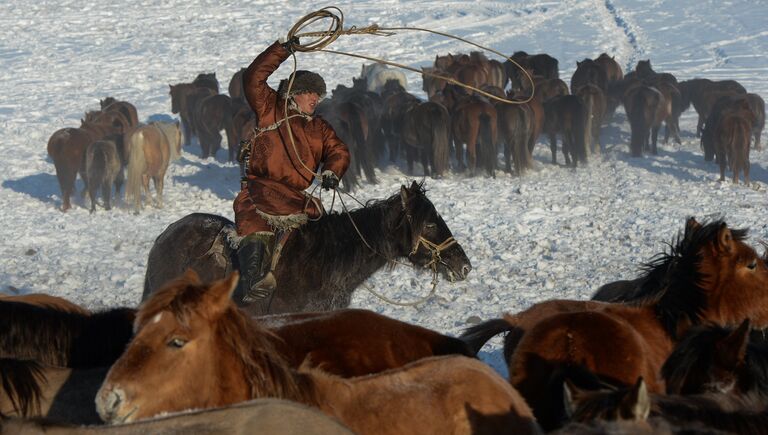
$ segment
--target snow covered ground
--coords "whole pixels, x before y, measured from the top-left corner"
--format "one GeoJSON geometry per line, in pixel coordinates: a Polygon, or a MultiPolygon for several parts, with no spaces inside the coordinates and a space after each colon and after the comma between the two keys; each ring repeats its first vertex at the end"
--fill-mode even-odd
{"type": "MultiPolygon", "coordinates": [[[[191,212],[210,212],[233,218],[232,201],[238,188],[238,167],[227,162],[224,150],[216,159],[200,160],[200,148],[193,145],[168,169],[164,209],[147,208],[138,216],[121,202],[116,209],[88,214],[88,200],[76,197],[73,210],[62,214],[60,190],[45,146],[50,135],[59,128],[77,126],[85,111],[98,109],[99,99],[110,96],[136,104],[140,119],[170,115],[169,84],[191,81],[198,73],[215,71],[224,91],[232,75],[304,15],[327,5],[322,3],[225,0],[61,0],[55,1],[7,0],[0,3],[0,245],[0,292],[46,292],[64,297],[93,309],[139,304],[147,255],[155,237],[174,221],[191,212]]],[[[502,174],[495,179],[452,174],[441,180],[426,179],[428,194],[471,259],[474,269],[466,282],[439,284],[437,297],[414,309],[388,305],[360,288],[351,304],[450,334],[459,334],[471,316],[487,319],[551,298],[586,299],[602,283],[637,276],[637,265],[664,250],[691,214],[701,219],[723,216],[731,226],[751,228],[752,243],[768,238],[766,194],[768,187],[768,151],[752,151],[751,187],[718,182],[718,167],[704,161],[694,134],[696,116],[691,108],[682,117],[683,145],[662,145],[659,157],[629,158],[629,125],[617,121],[602,131],[608,153],[575,170],[551,165],[548,146],[542,143],[536,148],[536,170],[520,178],[502,174]]],[[[417,26],[452,33],[509,54],[517,50],[548,53],[560,60],[561,77],[568,83],[578,60],[605,52],[615,55],[626,72],[642,59],[650,59],[656,71],[672,73],[682,80],[696,77],[739,80],[749,91],[767,96],[768,53],[767,4],[753,1],[675,0],[456,1],[336,1],[345,14],[345,25],[417,26]]],[[[341,38],[328,48],[383,58],[415,67],[430,66],[436,54],[468,52],[474,47],[427,33],[402,32],[390,37],[358,36],[341,38]]],[[[400,267],[373,275],[368,284],[389,297],[408,302],[429,292],[430,276],[400,267]]],[[[362,60],[321,53],[298,54],[299,68],[321,72],[330,89],[360,74],[362,60]]],[[[382,169],[378,185],[365,185],[354,194],[362,200],[389,196],[412,177],[399,165],[382,169]]],[[[485,347],[482,358],[504,373],[498,338],[485,347]]],[[[409,91],[422,97],[420,76],[408,72],[409,91]]],[[[274,76],[275,81],[291,72],[288,62],[274,76]]]]}

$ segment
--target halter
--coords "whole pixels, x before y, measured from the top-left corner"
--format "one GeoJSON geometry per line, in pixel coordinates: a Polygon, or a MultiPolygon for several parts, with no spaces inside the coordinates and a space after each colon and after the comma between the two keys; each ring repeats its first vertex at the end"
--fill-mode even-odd
{"type": "Polygon", "coordinates": [[[410,255],[415,255],[421,245],[422,245],[429,251],[431,258],[429,262],[423,266],[431,268],[434,274],[437,275],[437,266],[442,263],[447,266],[447,263],[443,262],[441,256],[441,252],[458,243],[457,242],[454,237],[450,236],[440,244],[436,244],[420,235],[413,247],[410,255]]]}

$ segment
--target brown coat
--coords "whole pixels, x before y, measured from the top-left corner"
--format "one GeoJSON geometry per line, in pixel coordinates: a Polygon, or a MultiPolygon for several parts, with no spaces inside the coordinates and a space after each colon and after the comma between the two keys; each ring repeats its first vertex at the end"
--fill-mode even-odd
{"type": "MultiPolygon", "coordinates": [[[[248,189],[243,189],[235,199],[234,208],[238,233],[243,236],[256,231],[271,231],[271,227],[281,220],[270,217],[282,217],[306,213],[310,218],[321,215],[318,206],[309,200],[304,192],[312,183],[314,175],[322,162],[324,171],[328,169],[341,178],[349,166],[350,157],[347,147],[338,137],[328,122],[317,116],[307,117],[293,117],[288,120],[294,141],[290,139],[286,122],[281,123],[279,128],[265,131],[252,139],[248,176],[248,189]]],[[[257,116],[259,129],[266,128],[285,118],[285,99],[267,85],[267,79],[290,54],[276,41],[252,62],[243,75],[244,90],[247,101],[257,116]]],[[[297,110],[288,108],[288,116],[299,114],[297,110]]]]}

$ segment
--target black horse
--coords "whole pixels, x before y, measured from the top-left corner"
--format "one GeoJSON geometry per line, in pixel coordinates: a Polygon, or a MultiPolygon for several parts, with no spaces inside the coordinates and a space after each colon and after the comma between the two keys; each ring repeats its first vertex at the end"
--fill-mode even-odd
{"type": "MultiPolygon", "coordinates": [[[[323,311],[348,307],[353,291],[378,269],[400,257],[407,257],[413,265],[442,272],[450,280],[463,280],[471,269],[470,261],[426,195],[422,185],[413,182],[409,189],[402,185],[400,192],[385,200],[373,201],[349,214],[331,213],[294,231],[285,243],[275,274],[278,285],[270,300],[254,303],[245,307],[250,314],[259,314],[304,311],[323,311]]],[[[239,269],[236,253],[237,236],[232,221],[220,216],[196,213],[187,216],[172,224],[158,236],[149,254],[143,300],[166,283],[180,275],[188,268],[194,269],[204,282],[222,278],[234,269],[239,269]]],[[[232,298],[241,305],[243,295],[236,291],[232,298]]]]}

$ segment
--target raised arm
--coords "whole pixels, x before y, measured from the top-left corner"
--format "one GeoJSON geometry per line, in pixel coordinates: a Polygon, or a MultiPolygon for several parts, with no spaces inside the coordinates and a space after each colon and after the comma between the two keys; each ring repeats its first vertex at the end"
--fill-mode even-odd
{"type": "Polygon", "coordinates": [[[273,44],[255,58],[243,75],[243,83],[245,96],[252,110],[258,115],[259,119],[263,119],[264,115],[269,109],[269,105],[274,102],[277,92],[267,85],[267,80],[269,77],[289,55],[288,51],[276,40],[273,44]]]}

